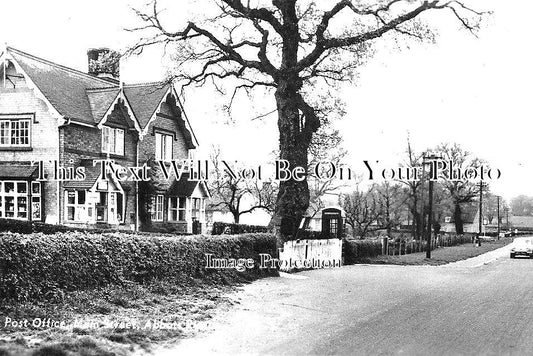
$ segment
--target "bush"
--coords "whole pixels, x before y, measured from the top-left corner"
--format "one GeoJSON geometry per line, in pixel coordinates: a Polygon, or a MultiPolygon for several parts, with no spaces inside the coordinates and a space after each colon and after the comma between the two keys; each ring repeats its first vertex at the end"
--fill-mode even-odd
{"type": "Polygon", "coordinates": [[[374,257],[380,255],[382,251],[382,245],[380,240],[343,240],[344,252],[344,258],[345,264],[351,264],[355,263],[357,259],[370,257],[374,257]]]}
{"type": "MultiPolygon", "coordinates": [[[[65,232],[78,231],[80,232],[88,230],[87,228],[66,226],[64,225],[58,225],[50,224],[39,222],[33,222],[21,220],[11,219],[0,219],[0,232],[15,232],[25,234],[37,233],[50,234],[54,234],[60,232],[65,232]]],[[[89,231],[96,232],[101,232],[99,233],[109,232],[110,230],[94,228],[89,231]]],[[[135,232],[126,230],[121,232],[128,233],[133,233],[135,232]]]]}
{"type": "Polygon", "coordinates": [[[227,234],[231,235],[247,233],[268,233],[268,226],[251,225],[230,223],[218,222],[213,222],[212,235],[218,235],[227,234]]]}
{"type": "Polygon", "coordinates": [[[141,283],[147,283],[163,280],[182,285],[194,279],[199,279],[223,283],[275,274],[275,270],[262,270],[258,269],[259,253],[268,253],[275,257],[276,249],[275,236],[267,234],[248,234],[236,236],[207,237],[203,236],[163,236],[155,237],[120,233],[120,232],[97,234],[85,232],[69,232],[46,235],[41,233],[25,235],[13,233],[0,233],[0,299],[29,300],[39,298],[60,298],[65,292],[99,287],[111,284],[120,284],[130,281],[141,283]],[[234,269],[206,269],[206,255],[212,253],[214,258],[251,258],[256,261],[254,270],[239,272],[234,269]]]}

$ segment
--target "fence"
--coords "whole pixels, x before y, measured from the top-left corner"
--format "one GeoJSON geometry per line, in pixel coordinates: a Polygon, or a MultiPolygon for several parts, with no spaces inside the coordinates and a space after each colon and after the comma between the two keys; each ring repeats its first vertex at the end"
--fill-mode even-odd
{"type": "MultiPolygon", "coordinates": [[[[388,242],[387,247],[387,255],[403,255],[412,253],[425,251],[427,248],[427,241],[423,240],[413,240],[409,242],[388,242]]],[[[438,247],[446,247],[458,245],[473,242],[472,235],[439,235],[431,239],[431,250],[432,250],[438,247]]]]}
{"type": "Polygon", "coordinates": [[[280,270],[288,270],[296,268],[314,268],[337,267],[341,265],[342,257],[342,239],[333,239],[307,240],[294,240],[285,242],[283,248],[279,250],[280,270]]]}
{"type": "MultiPolygon", "coordinates": [[[[363,258],[369,258],[381,255],[403,255],[418,252],[422,252],[426,250],[427,244],[426,240],[396,241],[388,239],[386,248],[384,248],[381,240],[367,239],[369,240],[347,240],[344,246],[344,260],[346,264],[358,263],[363,258]]],[[[472,234],[456,235],[438,235],[431,240],[431,249],[438,247],[445,247],[472,242],[472,234]]]]}

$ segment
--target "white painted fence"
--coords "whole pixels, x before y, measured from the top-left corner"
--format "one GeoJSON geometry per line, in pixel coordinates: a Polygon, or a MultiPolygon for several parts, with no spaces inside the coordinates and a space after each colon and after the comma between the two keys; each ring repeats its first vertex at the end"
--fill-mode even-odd
{"type": "Polygon", "coordinates": [[[288,270],[296,268],[325,268],[340,267],[342,264],[342,239],[320,239],[318,240],[294,240],[285,242],[283,249],[279,251],[280,270],[288,270]]]}

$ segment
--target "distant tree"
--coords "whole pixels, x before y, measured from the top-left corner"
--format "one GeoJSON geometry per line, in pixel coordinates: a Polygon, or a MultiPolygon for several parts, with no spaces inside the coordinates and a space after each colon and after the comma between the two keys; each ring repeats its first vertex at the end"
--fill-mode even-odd
{"type": "Polygon", "coordinates": [[[336,167],[340,166],[347,153],[343,147],[343,140],[338,130],[332,129],[324,124],[314,136],[309,151],[309,157],[308,178],[310,194],[309,209],[310,216],[316,215],[321,209],[325,208],[324,198],[328,195],[336,194],[341,188],[347,185],[341,182],[335,177],[318,179],[312,171],[317,164],[326,162],[330,162],[336,167]]]}
{"type": "Polygon", "coordinates": [[[275,198],[277,194],[277,187],[275,183],[259,181],[256,179],[247,179],[238,175],[235,177],[226,171],[220,158],[221,154],[219,148],[215,148],[211,155],[211,163],[213,179],[209,180],[209,188],[212,196],[212,200],[209,206],[212,209],[217,209],[231,213],[235,223],[239,223],[241,216],[259,209],[262,209],[268,212],[274,212],[275,198]]]}
{"type": "Polygon", "coordinates": [[[505,210],[508,205],[506,201],[502,198],[489,192],[484,194],[483,201],[483,217],[487,220],[488,224],[497,224],[498,210],[499,212],[500,220],[500,224],[502,224],[505,217],[505,210]],[[499,201],[499,207],[497,206],[499,201]]]}
{"type": "MultiPolygon", "coordinates": [[[[423,212],[424,208],[421,203],[425,177],[419,177],[419,180],[399,181],[403,184],[405,184],[406,188],[405,193],[407,197],[406,202],[407,205],[412,218],[412,238],[419,238],[422,236],[423,224],[423,212]]],[[[417,153],[412,147],[409,136],[407,142],[406,159],[405,164],[410,167],[421,167],[423,159],[425,153],[417,153]]]]}
{"type": "Polygon", "coordinates": [[[371,186],[368,190],[364,191],[358,189],[349,194],[340,197],[340,203],[346,215],[346,222],[352,229],[353,236],[355,237],[359,236],[360,239],[364,239],[369,232],[380,230],[383,228],[378,224],[382,216],[382,209],[380,209],[380,200],[375,186],[371,186]]]}
{"type": "MultiPolygon", "coordinates": [[[[444,171],[445,179],[441,180],[442,186],[447,190],[453,206],[453,211],[456,234],[464,234],[463,224],[462,205],[473,201],[479,196],[479,186],[477,182],[464,177],[449,177],[448,170],[444,171]]],[[[457,167],[463,170],[468,167],[472,167],[479,168],[484,162],[475,157],[469,152],[465,150],[457,143],[452,144],[444,143],[435,148],[434,153],[441,157],[447,163],[451,161],[457,167]]]]}
{"type": "Polygon", "coordinates": [[[382,228],[387,229],[387,235],[391,237],[391,230],[396,226],[400,225],[404,209],[402,209],[405,205],[409,197],[399,184],[393,183],[389,181],[385,181],[375,187],[376,192],[379,200],[379,207],[380,211],[379,216],[379,222],[382,228]]]}
{"type": "Polygon", "coordinates": [[[524,195],[519,195],[519,196],[512,198],[510,203],[510,207],[512,215],[517,216],[533,216],[533,197],[524,195]]]}

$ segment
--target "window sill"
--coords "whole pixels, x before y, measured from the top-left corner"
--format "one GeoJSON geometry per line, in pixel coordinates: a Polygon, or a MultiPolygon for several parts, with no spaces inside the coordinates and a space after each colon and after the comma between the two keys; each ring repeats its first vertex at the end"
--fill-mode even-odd
{"type": "Polygon", "coordinates": [[[109,153],[110,154],[101,152],[100,155],[100,157],[105,158],[109,155],[109,158],[114,159],[124,159],[125,157],[125,155],[121,155],[109,153]]]}
{"type": "Polygon", "coordinates": [[[0,151],[31,151],[34,149],[31,147],[25,147],[7,146],[2,146],[1,148],[0,146],[0,151]]]}

